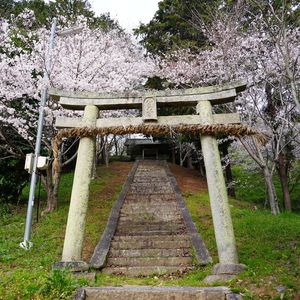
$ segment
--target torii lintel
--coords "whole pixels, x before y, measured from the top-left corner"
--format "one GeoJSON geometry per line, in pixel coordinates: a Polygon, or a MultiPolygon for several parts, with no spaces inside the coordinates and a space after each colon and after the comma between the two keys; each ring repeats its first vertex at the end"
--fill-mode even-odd
{"type": "Polygon", "coordinates": [[[58,100],[63,108],[75,110],[83,110],[88,105],[93,105],[103,110],[117,109],[140,108],[146,99],[153,99],[158,107],[163,106],[181,105],[190,106],[195,106],[200,101],[210,101],[212,105],[233,102],[238,93],[245,90],[247,85],[246,81],[238,81],[236,82],[230,83],[218,86],[214,86],[176,90],[154,91],[149,91],[143,92],[139,91],[135,91],[123,93],[103,93],[103,94],[87,92],[69,92],[50,88],[49,93],[52,98],[58,100]]]}

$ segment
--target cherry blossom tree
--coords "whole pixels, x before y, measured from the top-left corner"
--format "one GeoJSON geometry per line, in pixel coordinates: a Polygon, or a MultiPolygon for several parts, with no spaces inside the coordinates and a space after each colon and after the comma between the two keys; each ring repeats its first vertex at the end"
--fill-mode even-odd
{"type": "MultiPolygon", "coordinates": [[[[137,88],[144,83],[146,78],[154,72],[154,63],[144,55],[144,51],[131,40],[130,36],[115,30],[104,32],[100,29],[90,29],[85,19],[78,19],[78,25],[82,28],[79,32],[66,36],[57,36],[53,53],[53,63],[51,69],[46,69],[46,56],[48,44],[49,31],[45,28],[31,30],[31,21],[34,17],[30,11],[26,11],[23,16],[17,17],[24,20],[27,30],[18,31],[14,24],[9,24],[6,20],[1,20],[0,36],[0,128],[1,148],[13,155],[24,157],[24,153],[19,148],[17,144],[12,142],[11,137],[12,132],[20,141],[33,149],[37,123],[38,105],[41,91],[45,85],[59,89],[71,91],[112,92],[126,91],[137,88]],[[48,81],[44,80],[45,71],[48,75],[48,81]]],[[[42,141],[45,150],[50,157],[52,147],[51,142],[56,133],[56,129],[54,125],[55,118],[60,115],[73,115],[74,113],[63,109],[53,99],[49,99],[46,111],[44,130],[42,141]]],[[[41,176],[48,195],[47,212],[56,208],[59,177],[54,181],[51,166],[47,171],[47,176],[41,176]]],[[[68,148],[59,154],[62,161],[68,148]]],[[[103,113],[104,117],[109,113],[103,113]]]]}
{"type": "MultiPolygon", "coordinates": [[[[300,31],[299,27],[281,24],[278,30],[271,31],[266,25],[266,19],[260,15],[247,24],[247,31],[245,27],[245,12],[240,8],[233,14],[217,13],[211,24],[204,24],[200,18],[195,22],[208,37],[210,44],[206,49],[199,49],[199,53],[194,53],[189,50],[183,49],[168,54],[166,58],[161,61],[160,76],[176,86],[181,87],[212,85],[241,79],[248,80],[248,89],[237,101],[237,109],[241,114],[242,120],[251,126],[255,126],[269,135],[270,139],[265,148],[259,145],[252,139],[246,139],[240,140],[250,155],[261,168],[266,184],[270,206],[273,214],[279,213],[278,202],[272,178],[282,154],[292,143],[296,147],[299,140],[299,128],[297,120],[300,70],[299,69],[299,56],[300,50],[299,37],[300,31]]],[[[225,109],[232,110],[236,109],[227,105],[225,109]]],[[[271,14],[277,13],[270,7],[271,14]]],[[[287,203],[286,208],[290,208],[287,203]]]]}

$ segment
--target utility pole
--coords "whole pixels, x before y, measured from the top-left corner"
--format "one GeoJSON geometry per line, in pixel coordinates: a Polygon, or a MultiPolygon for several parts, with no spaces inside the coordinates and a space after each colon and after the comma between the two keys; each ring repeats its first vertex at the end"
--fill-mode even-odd
{"type": "MultiPolygon", "coordinates": [[[[48,93],[48,86],[46,85],[42,92],[41,102],[40,103],[38,124],[35,149],[33,160],[33,167],[31,176],[30,187],[26,220],[25,230],[24,237],[24,241],[20,243],[20,247],[26,250],[29,250],[33,244],[29,241],[31,232],[32,218],[33,209],[34,205],[34,200],[37,177],[38,176],[37,172],[37,168],[38,158],[40,154],[42,135],[44,116],[45,109],[48,93]]],[[[44,81],[48,82],[49,77],[47,72],[50,72],[52,64],[52,52],[54,47],[54,43],[56,31],[56,22],[57,22],[56,18],[53,18],[51,29],[51,32],[49,40],[49,46],[47,55],[46,60],[46,69],[44,73],[44,81]]]]}
{"type": "MultiPolygon", "coordinates": [[[[30,184],[30,190],[29,195],[27,212],[25,230],[24,237],[24,241],[19,244],[22,249],[28,250],[32,247],[33,243],[29,241],[30,239],[32,220],[32,216],[34,205],[34,200],[37,178],[38,175],[37,170],[38,159],[40,155],[40,151],[41,145],[44,115],[45,108],[48,95],[48,85],[46,85],[42,92],[41,102],[40,103],[38,124],[34,157],[33,158],[33,163],[31,179],[30,184]]],[[[58,32],[56,31],[57,19],[53,17],[50,36],[49,41],[49,45],[46,60],[46,69],[44,73],[44,81],[48,84],[49,80],[48,72],[50,72],[52,67],[52,54],[54,48],[55,36],[66,36],[71,34],[75,34],[79,32],[84,28],[80,27],[75,27],[64,30],[58,32]]]]}

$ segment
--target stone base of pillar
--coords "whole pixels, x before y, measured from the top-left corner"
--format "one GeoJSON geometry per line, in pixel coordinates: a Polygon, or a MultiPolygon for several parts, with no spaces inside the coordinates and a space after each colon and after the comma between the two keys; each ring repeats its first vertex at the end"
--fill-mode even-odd
{"type": "Polygon", "coordinates": [[[223,264],[219,263],[215,265],[214,266],[212,270],[212,275],[207,276],[204,280],[204,282],[209,284],[217,282],[226,282],[231,280],[235,278],[238,274],[242,272],[246,269],[246,265],[242,264],[223,264]]]}
{"type": "Polygon", "coordinates": [[[53,269],[66,269],[70,271],[71,272],[84,272],[89,270],[89,264],[83,261],[60,261],[62,262],[55,263],[52,268],[53,269]]]}

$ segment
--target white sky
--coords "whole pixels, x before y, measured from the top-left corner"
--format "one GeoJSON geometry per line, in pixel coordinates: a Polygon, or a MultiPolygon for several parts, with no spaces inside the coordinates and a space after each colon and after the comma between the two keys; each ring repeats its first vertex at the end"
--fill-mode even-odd
{"type": "Polygon", "coordinates": [[[158,8],[158,2],[161,0],[90,0],[93,9],[97,15],[109,12],[111,17],[117,20],[121,26],[129,31],[134,28],[138,27],[140,22],[145,23],[149,22],[153,17],[158,8]]]}

